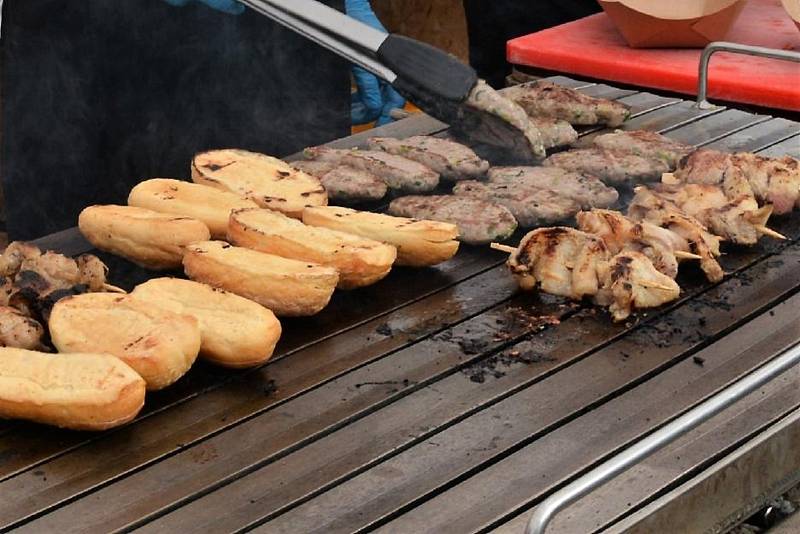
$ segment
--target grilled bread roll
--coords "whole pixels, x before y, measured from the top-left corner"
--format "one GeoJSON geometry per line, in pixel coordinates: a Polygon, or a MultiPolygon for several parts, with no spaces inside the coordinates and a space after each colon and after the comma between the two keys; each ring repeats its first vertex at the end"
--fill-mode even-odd
{"type": "Polygon", "coordinates": [[[138,207],[110,205],[96,205],[85,208],[79,216],[79,229],[89,242],[99,249],[121,256],[143,267],[153,269],[172,269],[180,267],[185,246],[193,242],[209,240],[210,236],[208,227],[196,219],[165,214],[138,207]]]}
{"type": "Polygon", "coordinates": [[[192,161],[191,174],[194,182],[230,192],[252,200],[261,207],[279,211],[291,217],[300,218],[304,207],[322,205],[327,205],[327,193],[318,179],[294,168],[284,161],[262,154],[242,150],[229,149],[211,151],[197,154],[192,161]]]}
{"type": "Polygon", "coordinates": [[[299,221],[287,217],[279,213],[266,210],[243,209],[232,212],[229,224],[228,235],[229,241],[240,246],[288,258],[313,262],[333,267],[340,272],[338,288],[349,289],[372,284],[386,276],[396,258],[397,252],[394,247],[377,241],[333,230],[308,226],[299,221]]]}
{"type": "Polygon", "coordinates": [[[203,222],[209,229],[212,238],[225,239],[230,212],[235,209],[258,207],[255,203],[236,194],[199,184],[179,180],[158,178],[144,181],[135,186],[131,191],[128,198],[128,205],[174,215],[190,217],[203,222]]]}
{"type": "Polygon", "coordinates": [[[0,351],[0,418],[23,419],[78,430],[101,430],[121,425],[133,419],[143,406],[145,395],[145,382],[136,372],[118,358],[107,354],[78,353],[67,355],[57,355],[21,349],[2,347],[0,351]]]}
{"type": "Polygon", "coordinates": [[[195,281],[173,278],[160,278],[147,281],[133,289],[132,296],[173,312],[192,316],[197,319],[201,333],[200,356],[212,362],[226,367],[241,368],[261,364],[270,358],[281,333],[281,325],[273,313],[262,305],[234,294],[195,281]]]}
{"type": "Polygon", "coordinates": [[[458,249],[458,227],[452,224],[428,220],[419,220],[376,213],[355,210],[342,207],[327,206],[306,208],[303,213],[303,222],[308,225],[349,233],[389,244],[397,248],[397,264],[411,266],[431,266],[445,261],[454,256],[458,249]]]}
{"type": "Polygon", "coordinates": [[[60,352],[95,352],[111,354],[119,358],[135,370],[145,381],[149,390],[161,389],[173,383],[186,373],[196,359],[200,348],[201,336],[197,320],[193,317],[165,310],[131,296],[108,293],[88,293],[61,299],[53,307],[49,321],[50,332],[53,343],[60,352]]]}
{"type": "Polygon", "coordinates": [[[183,261],[186,274],[193,280],[226,290],[259,303],[280,316],[308,316],[317,313],[327,305],[339,280],[339,272],[332,268],[307,262],[303,262],[230,245],[220,241],[209,241],[189,246],[183,261]]]}

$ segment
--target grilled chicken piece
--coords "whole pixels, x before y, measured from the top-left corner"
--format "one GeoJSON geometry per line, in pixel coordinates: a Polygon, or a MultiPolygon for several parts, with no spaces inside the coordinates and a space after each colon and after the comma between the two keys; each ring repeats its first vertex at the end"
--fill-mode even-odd
{"type": "Polygon", "coordinates": [[[663,173],[670,171],[669,165],[661,159],[644,157],[626,151],[596,148],[587,148],[571,150],[551,155],[543,162],[543,166],[551,166],[586,175],[595,176],[607,184],[613,185],[628,184],[636,184],[660,180],[663,173]]]}
{"type": "Polygon", "coordinates": [[[538,228],[524,236],[518,248],[510,255],[507,265],[523,290],[534,290],[538,284],[543,292],[575,299],[596,295],[601,285],[601,272],[605,270],[604,264],[611,257],[603,240],[596,236],[567,227],[538,228]]]}
{"type": "Polygon", "coordinates": [[[677,277],[678,267],[678,262],[675,251],[689,252],[689,244],[683,237],[669,230],[657,226],[645,221],[641,222],[636,222],[617,211],[595,209],[590,211],[579,212],[576,216],[579,230],[602,237],[611,254],[617,254],[624,251],[633,251],[642,253],[650,259],[656,269],[662,273],[672,278],[677,277]]]}
{"type": "Polygon", "coordinates": [[[630,316],[633,308],[646,308],[657,307],[678,298],[681,290],[674,279],[658,271],[647,256],[635,251],[625,251],[612,258],[610,262],[602,264],[606,269],[600,273],[604,284],[594,299],[599,305],[608,306],[614,320],[619,321],[624,320],[630,316]]]}
{"type": "Polygon", "coordinates": [[[369,139],[367,143],[371,150],[380,150],[416,161],[436,171],[444,178],[451,180],[456,180],[478,178],[484,175],[489,167],[489,163],[481,158],[470,148],[462,144],[450,140],[426,136],[414,136],[406,139],[382,138],[378,137],[369,139]]]}
{"type": "Polygon", "coordinates": [[[732,200],[738,200],[741,196],[753,198],[759,202],[773,205],[774,213],[781,214],[789,213],[796,205],[800,205],[800,167],[797,160],[790,157],[779,159],[767,158],[749,153],[730,154],[712,150],[696,150],[682,160],[673,177],[679,183],[718,185],[722,187],[727,197],[732,200]]]}
{"type": "Polygon", "coordinates": [[[412,192],[427,192],[435,189],[439,182],[439,174],[427,167],[415,161],[382,151],[366,150],[342,150],[323,147],[312,147],[305,149],[304,154],[307,159],[323,161],[351,167],[368,172],[382,179],[389,188],[412,192]]]}
{"type": "Polygon", "coordinates": [[[505,90],[504,94],[519,104],[530,116],[539,117],[549,117],[563,120],[576,125],[583,125],[606,124],[614,127],[619,126],[630,117],[630,108],[619,102],[587,96],[573,89],[567,88],[548,81],[540,80],[511,87],[505,90]]]}
{"type": "Polygon", "coordinates": [[[100,259],[93,255],[89,254],[84,254],[75,259],[79,270],[79,284],[86,285],[90,292],[101,292],[107,289],[107,283],[108,268],[100,259]]]}
{"type": "Polygon", "coordinates": [[[623,151],[651,159],[662,160],[672,171],[676,168],[681,160],[695,148],[670,139],[658,133],[644,130],[626,131],[618,130],[614,132],[601,135],[594,139],[594,145],[599,148],[623,151]]]}
{"type": "Polygon", "coordinates": [[[695,254],[701,256],[700,266],[710,281],[717,282],[723,278],[724,273],[716,258],[720,256],[720,238],[710,233],[707,228],[701,222],[685,213],[673,203],[660,197],[647,187],[640,186],[635,189],[636,193],[628,209],[628,216],[637,221],[646,221],[672,231],[687,240],[695,254]]]}
{"type": "Polygon", "coordinates": [[[294,167],[317,178],[322,184],[331,200],[342,202],[362,202],[379,200],[385,196],[388,190],[386,183],[380,178],[369,172],[351,167],[324,161],[297,161],[290,164],[294,167]]]}
{"type": "Polygon", "coordinates": [[[618,199],[618,192],[613,188],[606,186],[596,178],[575,173],[554,167],[494,167],[489,170],[489,182],[520,187],[521,186],[551,190],[566,198],[574,199],[582,208],[603,207],[608,207],[614,204],[618,199]]]}
{"type": "Polygon", "coordinates": [[[407,196],[398,198],[392,201],[388,209],[390,214],[397,216],[425,219],[455,224],[459,230],[459,240],[468,244],[485,244],[495,241],[501,241],[511,236],[517,227],[517,221],[506,207],[489,201],[467,196],[439,195],[429,196],[407,196]]]}
{"type": "Polygon", "coordinates": [[[545,117],[530,117],[531,122],[536,126],[541,133],[544,145],[546,149],[571,145],[578,139],[578,133],[567,121],[545,117]]]}
{"type": "Polygon", "coordinates": [[[710,229],[715,234],[734,243],[745,245],[753,245],[758,241],[760,234],[758,229],[765,226],[772,212],[772,206],[759,207],[753,197],[739,196],[738,200],[730,201],[721,187],[715,185],[689,184],[675,185],[657,184],[652,187],[655,194],[671,202],[687,214],[695,218],[710,229]]]}
{"type": "Polygon", "coordinates": [[[453,193],[458,196],[465,196],[490,201],[505,206],[514,216],[521,227],[528,228],[551,223],[568,218],[580,210],[580,206],[574,199],[563,196],[551,190],[528,186],[524,184],[517,185],[504,183],[487,183],[469,180],[460,182],[453,188],[453,193]]]}
{"type": "Polygon", "coordinates": [[[459,125],[462,134],[477,142],[487,144],[506,151],[518,159],[525,161],[542,159],[546,157],[545,147],[542,134],[531,120],[525,110],[512,100],[497,92],[483,80],[479,80],[466,100],[463,111],[468,113],[471,108],[480,111],[473,116],[464,118],[463,124],[459,125]]]}
{"type": "Polygon", "coordinates": [[[18,348],[32,350],[41,350],[43,347],[42,339],[44,335],[44,328],[38,321],[26,316],[18,310],[7,306],[0,306],[0,346],[18,348]]]}

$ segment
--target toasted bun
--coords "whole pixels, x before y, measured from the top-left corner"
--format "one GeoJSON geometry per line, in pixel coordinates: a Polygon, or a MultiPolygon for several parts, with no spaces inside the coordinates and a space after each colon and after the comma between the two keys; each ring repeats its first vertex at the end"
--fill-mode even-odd
{"type": "Polygon", "coordinates": [[[193,181],[242,196],[252,200],[261,207],[279,211],[291,217],[301,218],[303,207],[321,205],[327,205],[327,193],[317,178],[296,169],[284,161],[263,154],[233,149],[211,151],[198,154],[193,158],[191,170],[193,181]]]}
{"type": "Polygon", "coordinates": [[[150,179],[140,183],[131,190],[128,199],[128,205],[147,209],[162,213],[190,217],[201,221],[208,227],[212,238],[225,238],[230,212],[235,209],[258,207],[255,203],[236,194],[203,185],[172,179],[150,179]]]}
{"type": "Polygon", "coordinates": [[[427,220],[419,220],[376,213],[355,210],[341,207],[327,206],[305,208],[302,221],[307,225],[345,232],[390,244],[397,248],[397,264],[419,267],[435,265],[453,257],[458,249],[458,227],[452,224],[427,220]]]}
{"type": "Polygon", "coordinates": [[[308,262],[301,262],[230,245],[219,240],[190,245],[184,258],[184,268],[187,275],[193,280],[226,290],[254,301],[266,307],[279,316],[306,316],[315,314],[327,305],[339,279],[339,274],[335,269],[308,262]]]}
{"type": "Polygon", "coordinates": [[[229,240],[236,245],[288,258],[318,263],[336,268],[340,272],[339,288],[348,289],[372,284],[386,276],[389,272],[398,252],[394,247],[374,240],[323,228],[312,227],[278,213],[268,210],[254,209],[245,209],[232,212],[229,225],[228,236],[229,240]]]}
{"type": "Polygon", "coordinates": [[[49,326],[53,343],[60,352],[95,352],[111,354],[121,359],[136,371],[146,381],[148,390],[161,389],[173,383],[186,373],[196,359],[200,348],[201,336],[197,320],[190,316],[173,313],[131,296],[108,293],[88,293],[62,299],[55,304],[50,315],[49,326]]]}
{"type": "Polygon", "coordinates": [[[258,303],[228,292],[195,281],[172,278],[160,278],[147,281],[134,289],[132,296],[173,312],[197,318],[202,337],[200,355],[211,362],[227,367],[240,368],[258,365],[270,359],[281,333],[281,325],[273,313],[258,303]]]}
{"type": "Polygon", "coordinates": [[[185,246],[193,242],[209,240],[210,236],[209,227],[195,219],[165,214],[138,207],[109,205],[96,205],[85,208],[79,216],[79,229],[89,242],[99,249],[121,256],[141,266],[153,269],[172,269],[180,267],[185,246]]]}
{"type": "Polygon", "coordinates": [[[107,354],[78,353],[66,355],[56,355],[21,349],[2,347],[0,351],[0,417],[26,420],[78,430],[101,430],[121,425],[133,419],[143,406],[145,395],[145,382],[136,372],[118,358],[107,354]]]}

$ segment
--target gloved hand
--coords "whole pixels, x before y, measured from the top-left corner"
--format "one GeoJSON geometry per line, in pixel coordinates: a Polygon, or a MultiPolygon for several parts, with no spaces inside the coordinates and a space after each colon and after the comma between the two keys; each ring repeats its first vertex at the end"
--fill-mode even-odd
{"type": "MultiPolygon", "coordinates": [[[[390,114],[391,110],[404,107],[405,100],[392,86],[361,67],[353,66],[352,71],[358,91],[353,95],[351,105],[351,120],[353,124],[363,124],[375,121],[378,126],[394,121],[390,114]]],[[[345,0],[346,14],[359,21],[382,31],[387,31],[380,22],[372,9],[368,0],[345,0]]]]}
{"type": "Polygon", "coordinates": [[[184,6],[193,1],[198,1],[216,10],[235,15],[243,13],[245,9],[244,5],[235,0],[163,0],[173,6],[184,6]]]}

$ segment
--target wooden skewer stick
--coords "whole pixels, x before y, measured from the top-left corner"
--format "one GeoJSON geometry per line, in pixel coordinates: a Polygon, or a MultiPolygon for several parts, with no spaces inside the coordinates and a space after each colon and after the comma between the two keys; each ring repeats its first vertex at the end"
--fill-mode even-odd
{"type": "Polygon", "coordinates": [[[674,288],[647,281],[638,280],[634,282],[643,287],[662,290],[665,291],[670,291],[670,292],[674,291],[674,288]]]}
{"type": "Polygon", "coordinates": [[[493,249],[511,254],[515,253],[517,250],[517,248],[511,246],[505,245],[498,243],[491,243],[489,247],[493,249]]]}
{"type": "Polygon", "coordinates": [[[122,293],[125,294],[128,292],[123,289],[119,287],[110,284],[104,283],[103,285],[103,289],[108,292],[118,293],[122,293]]]}
{"type": "Polygon", "coordinates": [[[676,250],[674,253],[675,257],[679,259],[694,260],[701,260],[702,256],[688,252],[676,250]]]}
{"type": "Polygon", "coordinates": [[[788,238],[782,234],[765,226],[761,225],[755,225],[754,228],[760,233],[776,239],[783,240],[787,240],[788,238]]]}

